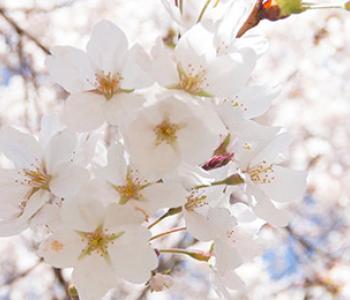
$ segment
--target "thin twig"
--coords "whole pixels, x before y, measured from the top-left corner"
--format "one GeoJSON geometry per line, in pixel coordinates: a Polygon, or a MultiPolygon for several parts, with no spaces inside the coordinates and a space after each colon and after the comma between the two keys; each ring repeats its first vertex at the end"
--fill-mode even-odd
{"type": "Polygon", "coordinates": [[[0,8],[0,16],[2,16],[7,22],[7,23],[11,25],[16,32],[20,35],[26,36],[26,37],[37,45],[43,52],[47,54],[51,54],[48,48],[42,44],[39,40],[30,33],[19,26],[15,20],[11,18],[3,8],[0,8]]]}

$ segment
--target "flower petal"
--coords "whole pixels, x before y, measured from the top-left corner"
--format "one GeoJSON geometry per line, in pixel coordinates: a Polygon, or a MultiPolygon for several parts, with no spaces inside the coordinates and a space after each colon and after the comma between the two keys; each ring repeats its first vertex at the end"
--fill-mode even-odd
{"type": "Polygon", "coordinates": [[[38,254],[44,258],[45,262],[57,268],[67,268],[75,266],[78,261],[79,257],[84,246],[79,235],[75,232],[70,230],[60,230],[55,232],[46,240],[41,244],[39,249],[38,254]]]}
{"type": "Polygon", "coordinates": [[[134,205],[141,208],[149,215],[151,215],[161,208],[169,208],[178,207],[184,205],[186,201],[186,191],[180,184],[176,183],[172,183],[156,183],[149,186],[143,189],[141,193],[145,200],[134,201],[134,205]]]}
{"type": "Polygon", "coordinates": [[[113,271],[111,266],[103,257],[93,254],[94,255],[89,255],[80,260],[75,267],[72,275],[73,281],[78,291],[79,299],[86,300],[95,300],[100,299],[111,289],[117,286],[117,279],[115,274],[113,271]]]}
{"type": "Polygon", "coordinates": [[[78,49],[68,46],[56,46],[51,51],[52,55],[47,58],[46,63],[51,79],[63,87],[67,91],[70,93],[74,93],[92,89],[95,78],[94,73],[86,53],[78,49]]]}
{"type": "Polygon", "coordinates": [[[103,112],[102,107],[104,100],[103,96],[90,92],[83,93],[79,93],[71,95],[67,99],[64,107],[63,118],[63,122],[70,128],[76,131],[88,131],[96,129],[103,124],[105,120],[103,112]]]}
{"type": "Polygon", "coordinates": [[[14,163],[16,167],[22,168],[24,167],[28,167],[32,164],[37,162],[37,160],[41,160],[42,154],[42,150],[37,140],[32,136],[28,134],[23,133],[13,128],[9,127],[1,128],[0,135],[0,151],[4,153],[4,155],[14,163]]]}
{"type": "MultiPolygon", "coordinates": [[[[110,255],[113,266],[116,274],[122,278],[132,282],[141,284],[145,282],[149,279],[151,275],[151,271],[158,267],[158,259],[156,254],[154,250],[142,239],[131,239],[127,243],[123,243],[119,240],[110,247],[110,255]]],[[[139,234],[135,231],[135,234],[136,238],[139,234]]],[[[119,239],[121,240],[126,237],[123,236],[119,239]]],[[[140,230],[142,229],[140,226],[140,230]]]]}
{"type": "Polygon", "coordinates": [[[128,49],[128,43],[127,38],[124,32],[117,26],[111,22],[106,20],[103,20],[94,26],[91,36],[90,40],[87,46],[87,51],[88,55],[96,70],[106,73],[116,74],[121,71],[121,66],[124,62],[126,53],[128,49]]]}
{"type": "Polygon", "coordinates": [[[47,146],[44,151],[44,155],[45,165],[49,174],[54,171],[55,166],[65,161],[72,160],[74,151],[77,145],[77,138],[76,134],[75,134],[70,131],[66,129],[55,134],[50,140],[47,146]]]}
{"type": "Polygon", "coordinates": [[[62,198],[70,197],[74,196],[80,189],[82,185],[88,181],[89,175],[88,171],[84,168],[75,165],[70,162],[65,162],[56,166],[52,174],[52,179],[49,185],[50,191],[58,197],[64,197],[62,198]]]}
{"type": "Polygon", "coordinates": [[[301,200],[305,193],[306,188],[306,184],[307,172],[294,170],[278,166],[272,166],[273,171],[272,175],[274,179],[272,179],[270,183],[262,184],[261,183],[260,187],[265,193],[268,196],[274,201],[279,202],[288,202],[296,200],[301,200]]]}

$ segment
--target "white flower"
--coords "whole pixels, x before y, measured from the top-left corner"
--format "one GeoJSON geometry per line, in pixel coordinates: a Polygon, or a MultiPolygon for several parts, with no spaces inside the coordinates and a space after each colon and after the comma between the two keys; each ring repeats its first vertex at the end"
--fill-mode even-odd
{"type": "Polygon", "coordinates": [[[287,203],[296,200],[302,199],[306,188],[306,181],[307,173],[304,171],[299,171],[279,166],[278,164],[285,159],[285,155],[290,143],[290,138],[287,133],[283,133],[274,138],[268,145],[264,144],[265,147],[258,147],[251,149],[251,153],[246,152],[246,158],[242,157],[240,168],[245,175],[246,187],[246,193],[250,196],[251,200],[255,200],[255,204],[253,208],[256,214],[263,219],[276,226],[284,226],[288,224],[289,219],[287,211],[281,210],[276,208],[273,202],[282,203],[287,203]]]}
{"type": "Polygon", "coordinates": [[[66,228],[55,232],[40,246],[39,254],[44,257],[45,261],[55,267],[62,268],[73,267],[73,281],[79,293],[79,298],[83,300],[94,300],[99,299],[110,289],[116,286],[116,279],[121,278],[136,283],[144,283],[150,278],[152,270],[157,267],[158,261],[156,253],[149,245],[148,241],[150,234],[148,230],[140,225],[144,217],[130,206],[122,206],[114,204],[104,207],[89,189],[84,193],[84,188],[76,197],[65,203],[62,209],[62,218],[66,228]]]}
{"type": "Polygon", "coordinates": [[[218,54],[224,54],[242,51],[246,51],[243,49],[249,49],[254,51],[259,56],[265,53],[268,47],[268,43],[266,39],[260,35],[253,34],[249,31],[238,38],[237,37],[240,31],[256,4],[256,0],[234,0],[225,7],[221,17],[213,25],[211,29],[215,36],[214,39],[214,43],[217,50],[218,54]]]}
{"type": "Polygon", "coordinates": [[[159,178],[156,180],[149,180],[141,175],[132,165],[128,164],[126,154],[121,144],[114,144],[108,151],[108,164],[99,172],[100,178],[104,181],[106,190],[110,194],[108,198],[115,203],[131,205],[142,212],[148,217],[161,208],[169,208],[182,206],[184,204],[186,192],[180,183],[172,182],[164,182],[159,178]]]}
{"type": "Polygon", "coordinates": [[[16,234],[28,227],[29,223],[35,214],[54,196],[61,198],[69,197],[78,191],[82,183],[88,179],[88,173],[84,168],[74,164],[74,152],[77,147],[77,136],[67,130],[58,131],[48,139],[44,139],[43,145],[31,135],[22,133],[12,128],[3,128],[0,132],[0,150],[12,163],[15,168],[7,169],[1,169],[0,174],[0,192],[2,196],[0,200],[1,213],[0,230],[0,236],[16,234]]]}
{"type": "Polygon", "coordinates": [[[246,119],[252,119],[260,116],[264,114],[269,108],[273,99],[276,97],[279,92],[279,88],[271,88],[259,85],[248,85],[240,90],[235,96],[227,97],[219,100],[219,104],[222,108],[223,111],[238,110],[242,111],[242,116],[246,119]]]}
{"type": "Polygon", "coordinates": [[[207,107],[184,96],[181,98],[171,93],[167,93],[159,97],[159,101],[143,109],[129,126],[124,135],[127,148],[131,161],[142,174],[148,174],[145,176],[153,176],[157,179],[162,178],[166,174],[173,171],[181,162],[186,162],[194,165],[203,163],[212,156],[213,152],[220,143],[226,131],[215,112],[207,107]]]}
{"type": "Polygon", "coordinates": [[[52,51],[52,55],[47,60],[47,64],[51,78],[71,93],[66,102],[63,117],[65,124],[78,131],[86,131],[96,129],[106,121],[113,125],[118,125],[124,121],[127,114],[138,108],[143,101],[142,97],[130,93],[135,89],[145,87],[151,83],[143,68],[146,63],[140,63],[148,59],[146,54],[138,44],[129,50],[128,39],[122,30],[109,21],[102,21],[94,27],[91,38],[87,46],[87,53],[69,46],[57,46],[52,51]]]}
{"type": "Polygon", "coordinates": [[[153,59],[154,59],[152,66],[154,79],[162,86],[170,89],[181,90],[196,96],[205,96],[230,97],[239,91],[247,81],[254,67],[256,58],[256,54],[248,49],[231,53],[220,55],[217,54],[217,50],[214,44],[214,35],[203,27],[201,24],[197,24],[181,37],[173,53],[172,53],[159,41],[152,50],[153,59]]]}
{"type": "Polygon", "coordinates": [[[153,275],[149,282],[149,284],[151,291],[155,291],[157,292],[162,291],[165,289],[167,289],[172,286],[173,282],[173,280],[171,276],[165,274],[157,273],[154,275],[153,275]]]}
{"type": "MultiPolygon", "coordinates": [[[[238,225],[235,219],[231,214],[229,210],[225,208],[208,208],[205,214],[202,209],[200,213],[201,206],[200,205],[196,207],[185,206],[185,214],[186,226],[188,230],[193,236],[201,241],[214,241],[214,248],[213,253],[215,257],[215,267],[222,280],[229,282],[229,278],[236,276],[234,270],[244,262],[245,262],[260,254],[261,248],[259,244],[246,232],[238,225]]],[[[232,281],[231,288],[239,288],[234,286],[232,281]]]]}

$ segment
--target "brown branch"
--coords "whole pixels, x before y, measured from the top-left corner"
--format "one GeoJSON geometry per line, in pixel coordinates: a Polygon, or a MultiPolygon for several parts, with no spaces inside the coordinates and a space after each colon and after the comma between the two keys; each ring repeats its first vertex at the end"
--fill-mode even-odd
{"type": "Polygon", "coordinates": [[[251,13],[239,31],[237,35],[238,39],[240,37],[246,32],[252,28],[258,25],[261,20],[261,15],[260,13],[263,7],[263,0],[257,0],[257,1],[251,13]]]}
{"type": "Polygon", "coordinates": [[[47,54],[51,54],[48,48],[41,43],[37,38],[30,33],[19,26],[15,20],[11,18],[3,8],[0,8],[0,16],[1,16],[5,19],[8,24],[10,24],[17,33],[19,35],[25,36],[30,40],[36,44],[43,52],[47,54]]]}

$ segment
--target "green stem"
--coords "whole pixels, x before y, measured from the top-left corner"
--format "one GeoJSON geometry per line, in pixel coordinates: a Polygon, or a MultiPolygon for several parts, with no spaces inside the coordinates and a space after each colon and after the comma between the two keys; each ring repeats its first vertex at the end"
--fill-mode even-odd
{"type": "Polygon", "coordinates": [[[148,226],[148,229],[150,229],[156,225],[164,219],[170,216],[176,215],[182,211],[182,207],[178,207],[176,208],[172,208],[170,209],[160,217],[148,226]]]}
{"type": "Polygon", "coordinates": [[[176,227],[178,228],[174,228],[165,232],[160,233],[150,238],[149,241],[151,241],[162,237],[168,235],[172,233],[178,232],[186,230],[186,227],[176,227]]]}
{"type": "Polygon", "coordinates": [[[207,261],[210,259],[210,255],[200,251],[193,251],[182,249],[175,248],[172,248],[168,249],[159,249],[158,251],[161,253],[181,254],[183,254],[191,257],[197,260],[202,261],[207,261]]]}
{"type": "Polygon", "coordinates": [[[197,23],[199,23],[202,19],[208,7],[211,2],[211,0],[207,0],[202,9],[197,20],[197,23]]]}
{"type": "Polygon", "coordinates": [[[232,174],[232,175],[222,180],[214,182],[210,184],[204,184],[195,186],[194,189],[198,189],[203,188],[220,185],[237,185],[242,184],[244,183],[244,179],[238,174],[232,174]]]}

